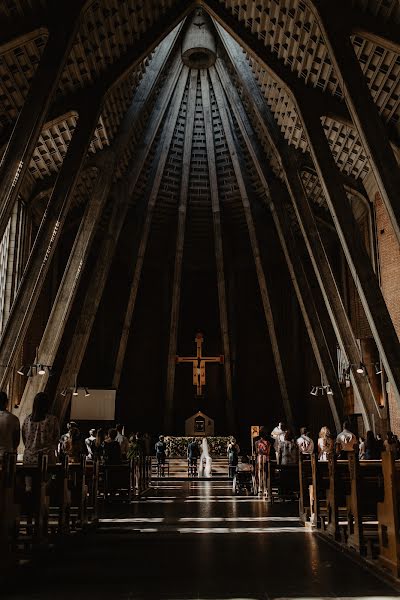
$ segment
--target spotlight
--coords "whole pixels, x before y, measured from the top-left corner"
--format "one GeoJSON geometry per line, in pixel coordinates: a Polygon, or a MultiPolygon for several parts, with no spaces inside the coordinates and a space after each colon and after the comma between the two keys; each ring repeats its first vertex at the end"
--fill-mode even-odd
{"type": "Polygon", "coordinates": [[[73,391],[73,395],[76,396],[78,396],[78,389],[76,386],[73,391]]]}
{"type": "Polygon", "coordinates": [[[45,370],[44,366],[39,364],[37,370],[38,374],[42,376],[45,375],[45,370]]]}
{"type": "Polygon", "coordinates": [[[382,373],[382,369],[379,362],[376,362],[375,365],[375,371],[376,375],[378,375],[382,373]]]}
{"type": "Polygon", "coordinates": [[[365,366],[361,361],[357,369],[357,373],[361,374],[365,374],[366,370],[365,366]]]}
{"type": "Polygon", "coordinates": [[[26,367],[22,366],[18,369],[17,373],[23,376],[25,375],[25,368],[26,367]]]}
{"type": "Polygon", "coordinates": [[[89,391],[86,387],[84,388],[85,392],[85,397],[91,396],[90,395],[89,391]]]}
{"type": "Polygon", "coordinates": [[[330,385],[326,386],[326,391],[327,395],[333,395],[333,392],[330,386],[328,386],[330,385]]]}
{"type": "Polygon", "coordinates": [[[312,395],[316,396],[318,392],[318,388],[314,387],[313,387],[310,393],[312,395]]]}
{"type": "Polygon", "coordinates": [[[67,393],[67,391],[68,390],[64,389],[61,391],[61,395],[65,397],[67,393]]]}

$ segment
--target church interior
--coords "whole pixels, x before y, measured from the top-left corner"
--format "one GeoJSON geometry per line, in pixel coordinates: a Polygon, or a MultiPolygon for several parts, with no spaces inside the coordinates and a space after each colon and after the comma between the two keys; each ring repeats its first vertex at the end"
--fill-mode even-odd
{"type": "Polygon", "coordinates": [[[6,400],[0,406],[0,548],[6,558],[0,570],[0,589],[11,598],[83,598],[94,592],[98,598],[326,598],[395,598],[400,590],[400,260],[400,0],[7,0],[0,0],[0,386],[6,400]],[[99,447],[98,432],[110,429],[130,443],[126,464],[114,465],[87,446],[99,447]],[[34,428],[50,416],[59,434],[54,453],[43,440],[32,464],[23,456],[32,440],[25,423],[34,428]],[[284,463],[281,445],[303,434],[316,441],[308,455],[299,444],[295,464],[284,463]],[[75,461],[61,446],[71,435],[71,422],[88,454],[75,461]],[[241,495],[239,454],[252,465],[252,493],[241,495]],[[341,432],[351,431],[358,447],[337,449],[341,432]],[[360,448],[371,440],[384,451],[368,458],[360,448]],[[320,448],[322,427],[327,428],[333,451],[320,448]],[[256,449],[265,436],[269,441],[268,458],[256,449]],[[193,436],[202,454],[191,456],[188,444],[193,436]],[[49,405],[39,419],[39,398],[49,405]]]}

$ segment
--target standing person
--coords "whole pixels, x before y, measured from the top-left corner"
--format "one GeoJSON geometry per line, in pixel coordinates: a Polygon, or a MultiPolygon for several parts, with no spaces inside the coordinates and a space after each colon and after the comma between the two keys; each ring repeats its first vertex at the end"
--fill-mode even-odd
{"type": "Polygon", "coordinates": [[[238,461],[240,449],[234,437],[231,437],[227,447],[228,463],[229,477],[233,477],[235,471],[238,464],[238,461]]]}
{"type": "Polygon", "coordinates": [[[336,439],[336,451],[340,458],[346,460],[347,458],[347,453],[355,450],[358,445],[357,439],[355,435],[350,430],[350,424],[347,420],[343,424],[343,430],[338,435],[336,439]]]}
{"type": "Polygon", "coordinates": [[[121,424],[117,424],[116,427],[117,432],[117,436],[116,440],[120,445],[121,451],[121,455],[123,460],[126,460],[129,449],[129,443],[128,439],[124,434],[124,426],[121,424]]]}
{"type": "Polygon", "coordinates": [[[208,478],[212,477],[212,459],[209,453],[209,450],[207,438],[203,438],[202,443],[202,450],[200,458],[199,477],[204,477],[208,478]]]}
{"type": "Polygon", "coordinates": [[[387,434],[386,438],[383,444],[385,452],[386,451],[391,451],[395,456],[396,454],[396,439],[392,431],[388,431],[387,434]]]}
{"type": "Polygon", "coordinates": [[[381,459],[381,453],[379,452],[379,448],[373,432],[368,430],[366,434],[365,447],[365,459],[368,460],[381,459]]]}
{"type": "Polygon", "coordinates": [[[32,413],[25,419],[22,429],[22,435],[25,446],[23,461],[26,464],[37,464],[39,453],[47,454],[48,459],[48,464],[56,464],[56,452],[60,434],[59,422],[56,416],[49,414],[50,402],[48,395],[44,392],[40,392],[34,397],[32,413]]]}
{"type": "Polygon", "coordinates": [[[286,427],[284,423],[283,422],[279,422],[278,426],[273,429],[271,433],[271,436],[274,440],[274,448],[276,456],[277,464],[280,464],[280,442],[283,442],[285,439],[286,427]]]}
{"type": "Polygon", "coordinates": [[[200,452],[198,444],[195,438],[192,438],[188,445],[187,451],[188,465],[189,469],[188,470],[189,473],[195,473],[197,469],[197,461],[200,455],[200,452]]]}
{"type": "Polygon", "coordinates": [[[71,428],[76,427],[77,429],[77,423],[74,421],[69,421],[66,426],[67,429],[66,433],[62,434],[59,441],[58,448],[58,455],[61,461],[66,452],[66,443],[69,438],[71,428]]]}
{"type": "Polygon", "coordinates": [[[365,441],[364,437],[360,436],[358,441],[359,445],[359,452],[358,457],[359,455],[359,460],[364,460],[365,458],[365,441]]]}
{"type": "Polygon", "coordinates": [[[272,445],[268,438],[269,437],[265,430],[260,431],[260,438],[255,444],[255,450],[257,457],[256,482],[257,482],[258,493],[262,495],[267,493],[267,486],[266,484],[267,480],[268,462],[270,459],[270,454],[272,445]]]}
{"type": "Polygon", "coordinates": [[[146,456],[150,456],[151,454],[151,435],[147,432],[145,432],[143,436],[143,441],[145,454],[146,456]]]}
{"type": "Polygon", "coordinates": [[[99,459],[102,462],[104,459],[104,454],[105,436],[105,432],[103,428],[99,428],[96,433],[95,450],[95,457],[99,459]]]}
{"type": "Polygon", "coordinates": [[[306,427],[302,427],[300,430],[300,436],[297,440],[298,449],[300,454],[304,455],[310,458],[314,451],[314,443],[309,434],[306,427]]]}
{"type": "Polygon", "coordinates": [[[18,417],[17,417],[7,410],[8,402],[8,397],[5,391],[1,391],[0,394],[0,461],[5,453],[9,453],[16,452],[20,441],[20,423],[18,417]]]}
{"type": "Polygon", "coordinates": [[[104,443],[104,460],[105,464],[110,465],[117,465],[122,463],[121,455],[121,449],[120,445],[116,439],[117,435],[117,431],[114,427],[108,431],[108,437],[104,443]]]}
{"type": "Polygon", "coordinates": [[[287,430],[284,436],[284,440],[279,441],[279,445],[280,465],[294,465],[298,463],[298,446],[291,431],[287,430]]]}
{"type": "Polygon", "coordinates": [[[160,434],[159,439],[155,445],[156,457],[157,461],[159,465],[163,465],[165,464],[166,456],[166,445],[164,441],[164,436],[160,434]]]}
{"type": "Polygon", "coordinates": [[[317,447],[318,447],[318,461],[327,461],[330,454],[333,454],[334,450],[334,442],[333,437],[328,427],[326,426],[321,428],[319,435],[317,447]]]}
{"type": "Polygon", "coordinates": [[[144,444],[141,435],[138,431],[134,436],[131,436],[128,447],[127,456],[128,460],[140,458],[144,456],[144,444]]]}
{"type": "Polygon", "coordinates": [[[376,448],[377,456],[380,460],[381,456],[381,455],[384,450],[384,443],[382,437],[380,433],[377,433],[376,436],[376,448]]]}
{"type": "Polygon", "coordinates": [[[82,444],[80,432],[77,427],[72,427],[69,431],[69,435],[65,443],[65,453],[68,457],[69,461],[75,463],[79,463],[81,459],[83,449],[82,444]]]}
{"type": "Polygon", "coordinates": [[[89,437],[85,439],[85,444],[87,451],[87,456],[89,460],[93,460],[95,459],[96,449],[96,430],[94,429],[90,429],[89,432],[89,437]]]}

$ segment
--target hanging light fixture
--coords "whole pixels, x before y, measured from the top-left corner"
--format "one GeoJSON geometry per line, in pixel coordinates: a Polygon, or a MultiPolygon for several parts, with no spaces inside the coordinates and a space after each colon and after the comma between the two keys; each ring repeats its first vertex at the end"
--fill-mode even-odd
{"type": "Polygon", "coordinates": [[[45,375],[46,371],[45,370],[45,366],[39,364],[37,368],[37,373],[42,376],[45,375]]]}
{"type": "Polygon", "coordinates": [[[376,375],[380,375],[382,372],[382,368],[379,362],[376,362],[375,365],[375,371],[376,375]]]}
{"type": "Polygon", "coordinates": [[[17,371],[17,373],[23,376],[25,375],[25,367],[22,365],[17,371]]]}
{"type": "Polygon", "coordinates": [[[312,389],[310,393],[311,395],[316,396],[318,392],[318,387],[317,389],[314,385],[314,387],[312,387],[312,389]]]}
{"type": "Polygon", "coordinates": [[[365,375],[366,371],[366,368],[363,362],[360,362],[359,366],[357,368],[357,373],[365,375]]]}
{"type": "Polygon", "coordinates": [[[326,391],[327,395],[333,395],[333,393],[332,389],[330,385],[327,385],[326,387],[326,391]]]}

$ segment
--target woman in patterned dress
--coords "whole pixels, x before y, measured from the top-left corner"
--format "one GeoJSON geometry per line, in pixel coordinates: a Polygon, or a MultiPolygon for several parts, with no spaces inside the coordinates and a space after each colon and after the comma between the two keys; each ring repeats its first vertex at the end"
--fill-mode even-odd
{"type": "Polygon", "coordinates": [[[56,450],[60,435],[60,429],[58,420],[56,416],[49,414],[50,404],[49,398],[45,392],[40,392],[34,397],[32,414],[26,417],[22,429],[22,435],[25,448],[23,460],[24,464],[37,464],[39,453],[47,454],[48,458],[48,464],[56,464],[56,450]]]}

